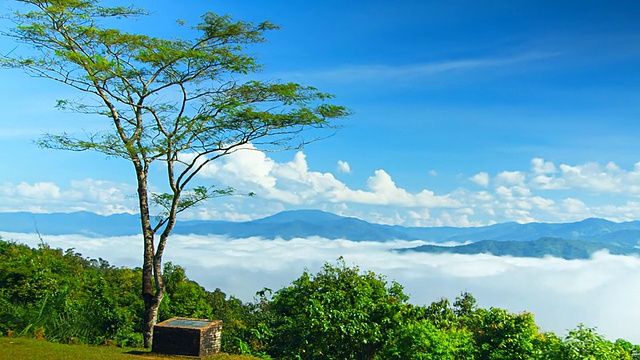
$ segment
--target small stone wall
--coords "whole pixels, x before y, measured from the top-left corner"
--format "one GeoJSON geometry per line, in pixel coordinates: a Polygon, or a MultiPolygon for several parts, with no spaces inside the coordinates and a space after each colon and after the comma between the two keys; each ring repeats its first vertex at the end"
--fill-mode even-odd
{"type": "Polygon", "coordinates": [[[195,319],[189,318],[175,317],[154,325],[153,336],[152,352],[162,354],[194,356],[203,357],[219,353],[221,346],[222,321],[218,320],[195,319]]]}

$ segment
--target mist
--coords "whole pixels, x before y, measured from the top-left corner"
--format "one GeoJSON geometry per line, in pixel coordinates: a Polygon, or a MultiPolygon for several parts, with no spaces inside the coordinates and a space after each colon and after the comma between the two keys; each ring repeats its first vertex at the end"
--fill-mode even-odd
{"type": "MultiPolygon", "coordinates": [[[[444,297],[452,300],[462,292],[470,292],[478,301],[478,306],[504,308],[514,312],[531,311],[542,331],[553,331],[561,336],[581,323],[594,328],[609,339],[623,338],[640,344],[640,337],[635,324],[640,323],[640,307],[636,306],[636,300],[640,294],[640,258],[636,256],[615,256],[601,251],[588,260],[566,260],[550,257],[541,259],[492,256],[488,254],[472,255],[415,253],[394,253],[391,249],[417,246],[427,243],[422,241],[356,242],[345,240],[332,240],[315,237],[289,240],[266,240],[258,238],[233,239],[217,236],[185,236],[175,235],[169,240],[164,259],[185,268],[188,277],[211,291],[217,288],[244,301],[253,301],[256,292],[266,287],[276,291],[300,276],[305,269],[316,273],[325,262],[334,263],[341,255],[349,266],[357,265],[362,270],[371,270],[403,285],[413,304],[421,305],[430,303],[444,297]]],[[[114,266],[139,267],[142,260],[142,242],[139,236],[92,238],[75,235],[53,236],[43,235],[42,240],[54,248],[73,249],[85,257],[105,259],[114,266]]],[[[1,238],[36,246],[41,240],[36,234],[0,233],[1,238]]]]}

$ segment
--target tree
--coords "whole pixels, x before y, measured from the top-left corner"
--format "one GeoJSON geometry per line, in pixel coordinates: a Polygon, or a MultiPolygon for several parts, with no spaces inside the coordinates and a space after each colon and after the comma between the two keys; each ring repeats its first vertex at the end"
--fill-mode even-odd
{"type": "Polygon", "coordinates": [[[280,359],[378,359],[392,340],[396,331],[403,322],[405,309],[411,308],[400,284],[394,283],[388,285],[384,278],[371,272],[361,272],[358,267],[347,267],[342,259],[336,267],[326,263],[321,271],[314,276],[306,271],[288,287],[278,290],[274,295],[270,305],[274,322],[270,326],[272,337],[269,347],[269,354],[280,359]]]}
{"type": "Polygon", "coordinates": [[[166,288],[166,296],[160,313],[160,319],[163,320],[175,316],[198,318],[211,318],[212,314],[212,306],[208,303],[209,297],[207,291],[201,286],[195,282],[188,279],[185,272],[185,269],[170,262],[164,264],[163,269],[163,278],[166,288]],[[164,312],[166,317],[162,316],[164,312]]]}
{"type": "Polygon", "coordinates": [[[477,309],[470,315],[470,319],[467,320],[469,329],[472,331],[478,352],[476,358],[480,360],[497,360],[530,359],[536,352],[536,347],[540,341],[540,335],[532,314],[526,313],[515,314],[503,309],[493,307],[489,309],[477,309]]]}
{"type": "Polygon", "coordinates": [[[467,329],[449,328],[440,328],[429,320],[424,319],[420,320],[409,320],[407,324],[401,327],[397,332],[395,341],[383,358],[387,359],[440,360],[474,359],[474,345],[472,335],[467,329]]]}
{"type": "Polygon", "coordinates": [[[24,10],[5,16],[17,26],[3,34],[28,47],[22,55],[19,48],[1,59],[3,67],[21,69],[33,76],[56,81],[78,90],[85,97],[74,100],[58,100],[58,107],[86,114],[102,116],[110,125],[110,130],[79,135],[66,133],[45,135],[38,143],[45,148],[79,151],[91,150],[129,161],[134,169],[144,248],[142,275],[142,296],[145,304],[144,331],[145,346],[151,346],[152,331],[165,290],[161,269],[163,252],[179,213],[213,197],[232,194],[234,189],[196,186],[193,179],[208,163],[246,147],[275,150],[299,147],[317,138],[306,139],[301,135],[308,129],[334,128],[329,121],[349,115],[347,108],[327,103],[332,96],[310,87],[292,83],[238,80],[260,69],[255,56],[245,53],[247,46],[265,41],[264,32],[278,28],[270,22],[255,23],[234,20],[229,17],[206,12],[198,25],[188,28],[193,37],[168,39],[126,32],[107,25],[117,24],[117,20],[147,16],[147,11],[134,7],[104,7],[96,0],[18,0],[24,10]],[[164,194],[149,191],[149,169],[159,163],[164,169],[164,194]],[[150,215],[157,209],[161,210],[156,219],[150,215]]]}
{"type": "Polygon", "coordinates": [[[576,359],[593,360],[618,360],[633,359],[638,357],[638,348],[623,340],[612,342],[606,339],[602,335],[597,333],[596,329],[587,327],[580,323],[577,328],[569,331],[568,335],[565,338],[560,353],[562,359],[572,360],[576,359]]]}

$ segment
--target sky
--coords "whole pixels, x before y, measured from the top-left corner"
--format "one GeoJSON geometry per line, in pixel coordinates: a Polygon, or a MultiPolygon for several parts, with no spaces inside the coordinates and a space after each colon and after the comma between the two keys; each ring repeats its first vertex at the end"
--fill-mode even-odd
{"type": "MultiPolygon", "coordinates": [[[[301,2],[286,0],[269,2],[251,1],[193,1],[177,8],[170,1],[140,1],[135,4],[149,9],[151,17],[124,23],[127,30],[167,37],[190,36],[172,24],[179,18],[194,24],[202,12],[211,11],[249,21],[271,20],[282,28],[267,34],[268,42],[250,49],[265,67],[255,78],[298,82],[335,95],[334,102],[348,107],[355,114],[335,124],[343,127],[334,135],[297,151],[273,152],[243,151],[219,160],[199,174],[198,184],[235,187],[239,194],[255,192],[258,196],[215,199],[184,214],[183,219],[250,220],[288,209],[319,209],[378,223],[414,226],[474,226],[505,222],[567,222],[596,217],[623,222],[640,218],[640,142],[639,109],[640,51],[640,4],[635,1],[482,1],[403,1],[301,2]]],[[[79,132],[104,125],[99,120],[54,109],[56,100],[79,97],[73,90],[47,80],[31,78],[17,70],[2,70],[0,77],[0,161],[4,169],[0,178],[0,211],[66,212],[84,210],[105,214],[136,211],[133,167],[126,162],[94,153],[73,153],[38,148],[34,143],[43,133],[79,132]]],[[[0,54],[29,50],[0,37],[0,54]]],[[[5,13],[16,4],[1,0],[0,10],[5,13]]],[[[163,183],[155,181],[151,189],[160,189],[163,183]]],[[[0,21],[5,31],[11,25],[0,21]]]]}

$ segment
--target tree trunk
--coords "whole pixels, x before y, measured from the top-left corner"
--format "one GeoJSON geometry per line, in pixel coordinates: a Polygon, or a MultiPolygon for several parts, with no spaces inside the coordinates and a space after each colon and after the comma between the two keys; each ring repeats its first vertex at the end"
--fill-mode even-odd
{"type": "Polygon", "coordinates": [[[142,277],[142,296],[145,308],[144,313],[143,336],[145,348],[151,348],[153,340],[153,328],[157,321],[158,311],[164,295],[164,283],[161,277],[161,257],[157,258],[154,253],[153,233],[149,239],[145,234],[145,244],[144,259],[142,277]]]}
{"type": "Polygon", "coordinates": [[[158,312],[164,293],[164,284],[161,277],[161,264],[162,254],[156,254],[154,243],[154,231],[151,225],[147,181],[147,170],[134,162],[136,169],[140,215],[144,244],[144,248],[142,272],[142,298],[144,303],[143,336],[145,348],[151,348],[153,340],[153,328],[157,321],[158,312]]]}
{"type": "Polygon", "coordinates": [[[153,341],[153,329],[157,322],[158,311],[161,301],[155,297],[151,297],[145,296],[147,294],[143,294],[144,303],[145,306],[144,315],[143,335],[144,345],[145,348],[151,348],[153,341]]]}

